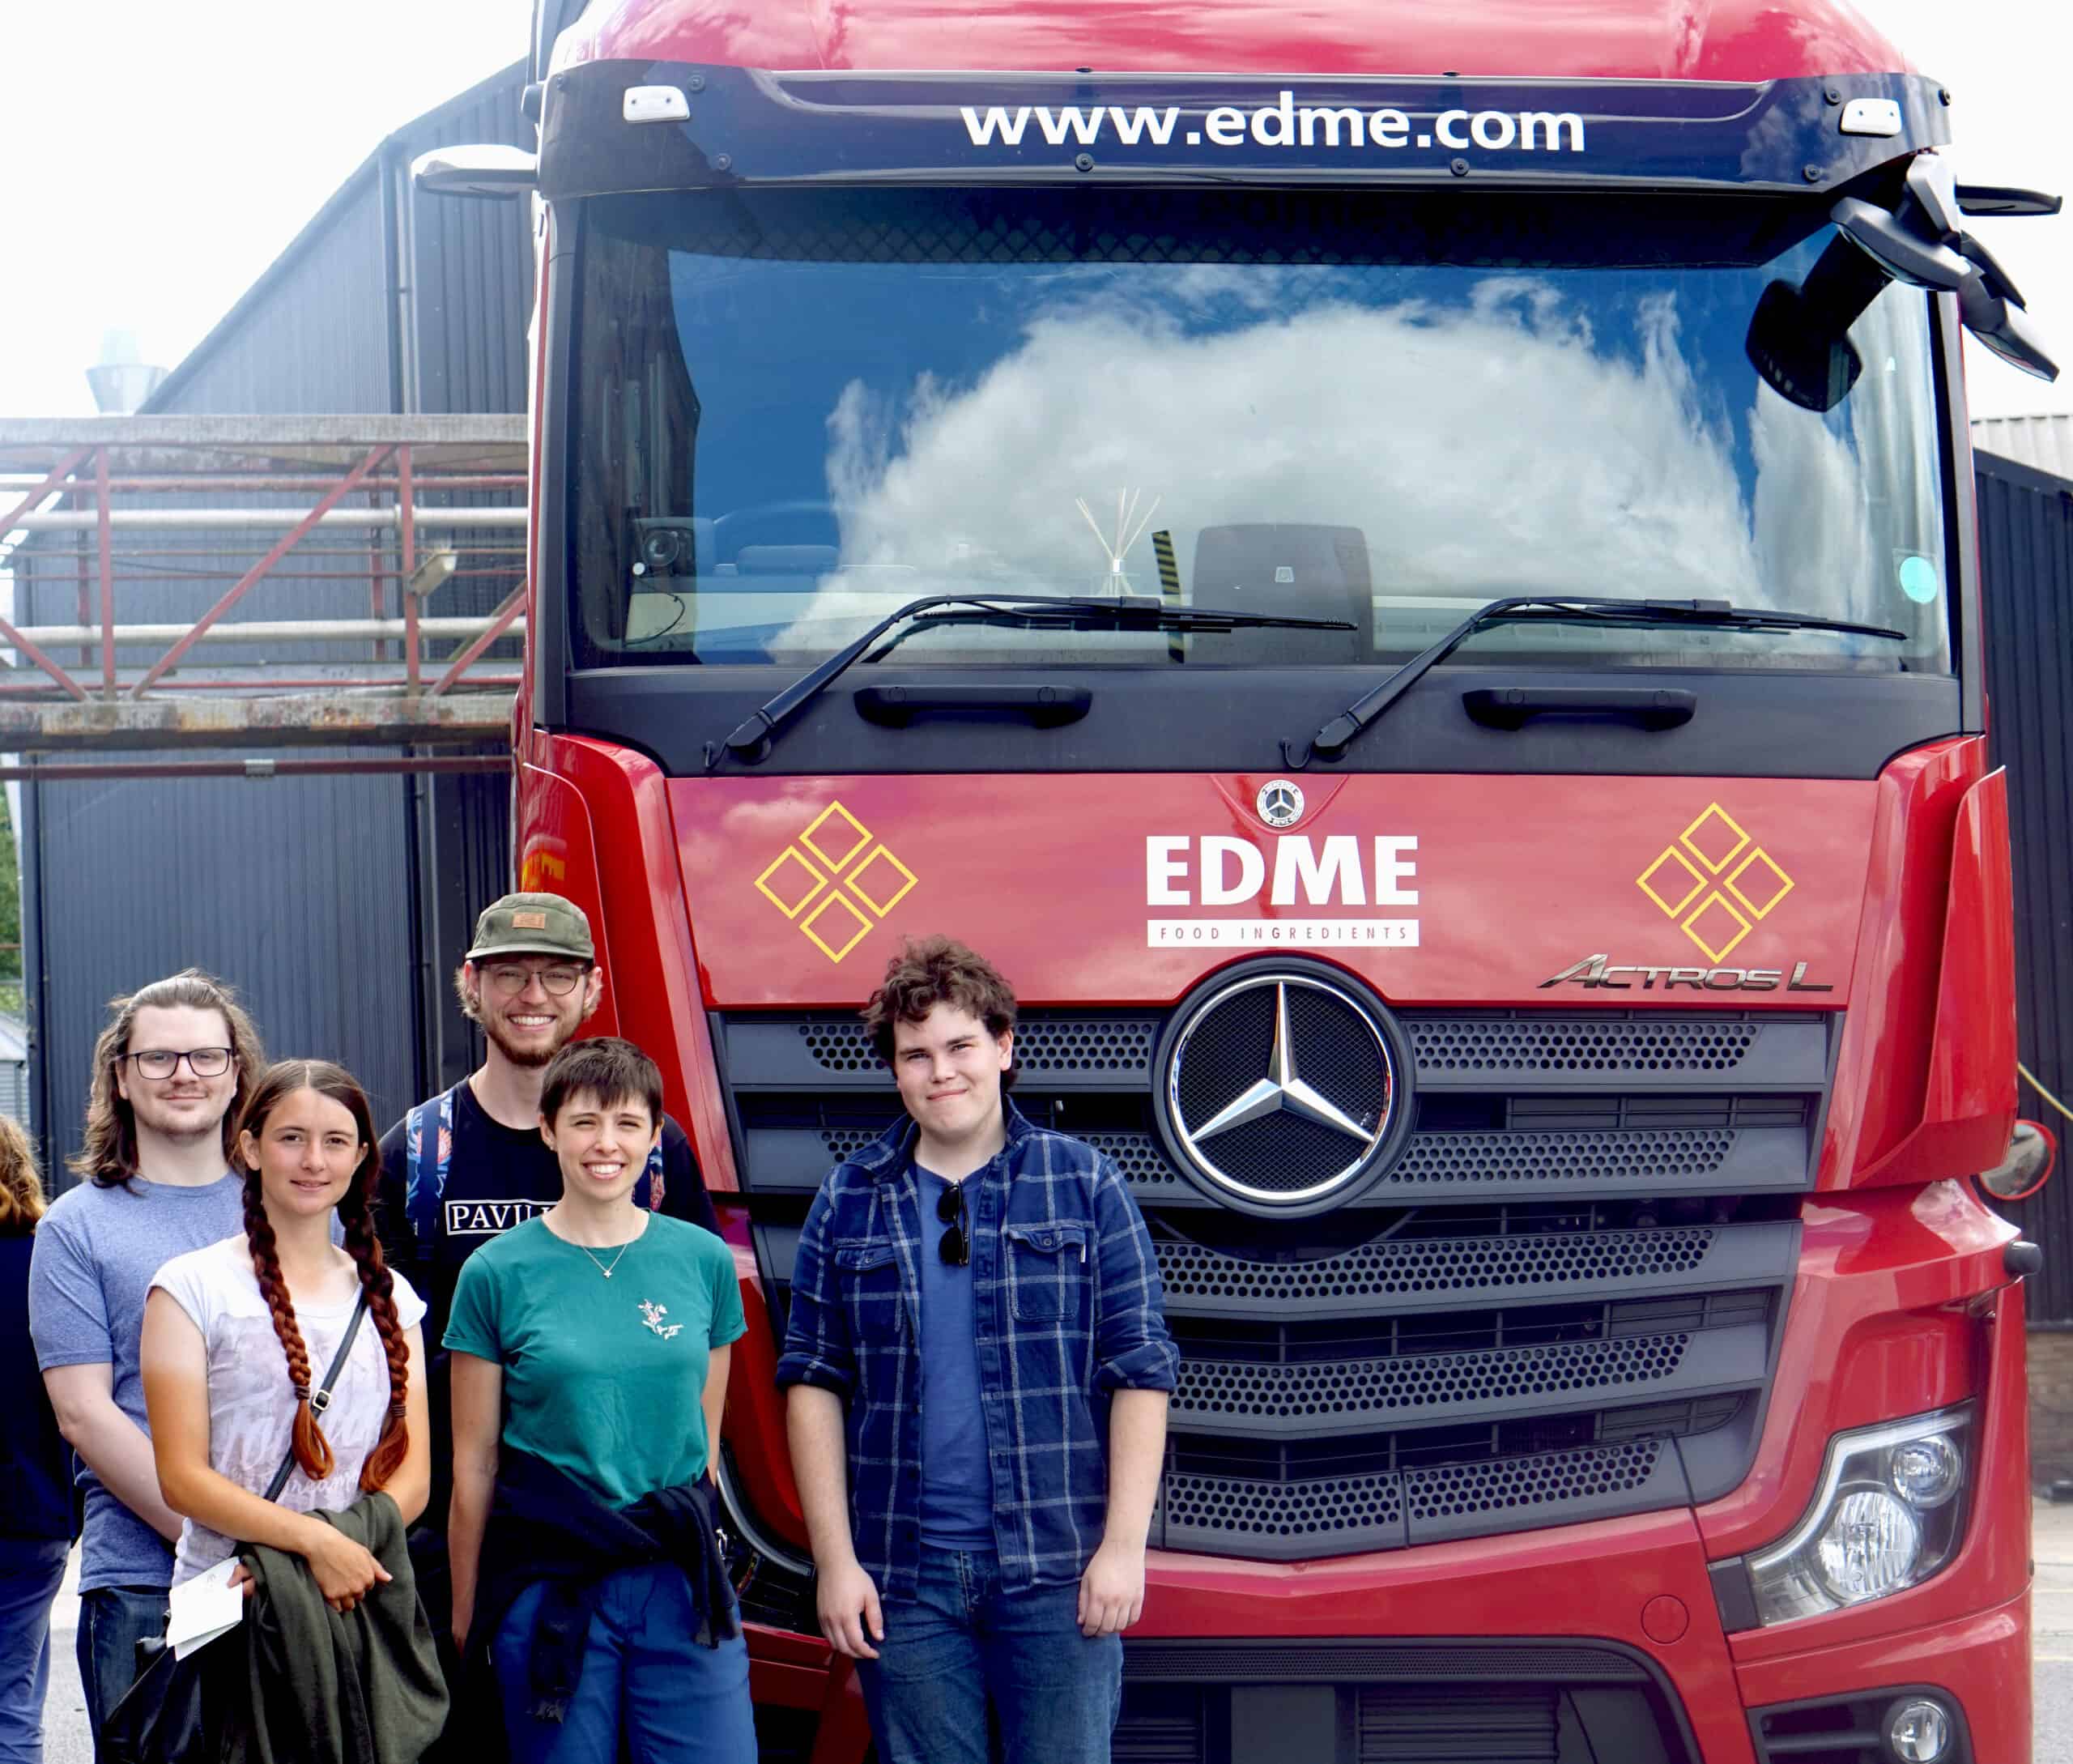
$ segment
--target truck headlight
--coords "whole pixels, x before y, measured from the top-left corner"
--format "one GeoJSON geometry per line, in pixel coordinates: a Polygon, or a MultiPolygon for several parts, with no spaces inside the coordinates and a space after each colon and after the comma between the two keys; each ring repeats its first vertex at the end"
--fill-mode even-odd
{"type": "Polygon", "coordinates": [[[1967,1404],[1918,1417],[1840,1434],[1830,1441],[1820,1489],[1805,1517],[1787,1537],[1747,1558],[1759,1615],[1765,1625],[1812,1616],[1877,1599],[1922,1583],[1945,1566],[1962,1540],[1968,1503],[1973,1405],[1967,1404]]]}

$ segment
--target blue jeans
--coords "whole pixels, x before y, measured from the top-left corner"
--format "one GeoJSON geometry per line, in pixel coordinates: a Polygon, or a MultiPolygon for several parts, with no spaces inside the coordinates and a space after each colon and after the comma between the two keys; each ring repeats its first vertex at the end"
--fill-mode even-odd
{"type": "Polygon", "coordinates": [[[135,1646],[140,1639],[164,1638],[169,1612],[166,1587],[102,1587],[83,1593],[77,1642],[77,1656],[97,1760],[104,1756],[100,1732],[108,1716],[138,1676],[135,1646]]]}
{"type": "Polygon", "coordinates": [[[40,1764],[42,1758],[42,1717],[49,1679],[50,1609],[63,1574],[70,1547],[66,1540],[0,1539],[0,1764],[40,1764]]]}
{"type": "Polygon", "coordinates": [[[991,1554],[924,1550],[915,1597],[882,1605],[885,1639],[875,1644],[881,1658],[858,1667],[880,1764],[988,1764],[990,1715],[1001,1756],[1013,1764],[1109,1764],[1112,1734],[1121,1706],[1121,1638],[1084,1638],[1077,1623],[1078,1584],[1004,1592],[991,1554]]]}
{"type": "Polygon", "coordinates": [[[694,1638],[696,1614],[683,1573],[671,1564],[620,1570],[602,1581],[577,1685],[563,1722],[543,1720],[530,1713],[529,1661],[534,1620],[546,1595],[544,1583],[528,1588],[513,1602],[492,1647],[513,1764],[607,1764],[620,1757],[635,1764],[756,1764],[746,1643],[739,1635],[709,1649],[694,1638]]]}

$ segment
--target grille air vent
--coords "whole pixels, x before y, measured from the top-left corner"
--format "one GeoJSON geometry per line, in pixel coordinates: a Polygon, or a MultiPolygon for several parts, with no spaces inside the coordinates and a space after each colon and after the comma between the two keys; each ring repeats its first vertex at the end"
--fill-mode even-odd
{"type": "MultiPolygon", "coordinates": [[[[1156,1018],[1104,1017],[1025,1019],[1015,1029],[1015,1053],[1019,1067],[1024,1074],[1140,1072],[1149,1067],[1158,1026],[1156,1018]]],[[[813,1059],[826,1070],[845,1072],[877,1069],[882,1065],[862,1022],[837,1020],[802,1022],[797,1029],[813,1059]]]]}
{"type": "Polygon", "coordinates": [[[1455,1519],[1518,1507],[1584,1500],[1630,1492],[1649,1481],[1664,1447],[1662,1441],[1647,1438],[1612,1447],[1451,1465],[1409,1472],[1406,1476],[1411,1515],[1415,1519],[1455,1519]]]}
{"type": "Polygon", "coordinates": [[[1567,1019],[1547,1021],[1411,1017],[1406,1020],[1419,1070],[1461,1073],[1503,1070],[1545,1072],[1726,1072],[1745,1059],[1756,1039],[1758,1026],[1749,1022],[1719,1024],[1567,1019]]]}
{"type": "Polygon", "coordinates": [[[1167,1526],[1259,1537],[1327,1537],[1332,1534],[1396,1527],[1402,1519],[1400,1478],[1392,1474],[1363,1475],[1309,1481],[1277,1482],[1171,1472],[1165,1478],[1164,1499],[1167,1526]]]}
{"type": "Polygon", "coordinates": [[[1275,1300],[1349,1299],[1498,1288],[1517,1285],[1592,1284],[1689,1273],[1705,1262],[1716,1234],[1707,1228],[1653,1231],[1438,1238],[1367,1244],[1342,1255],[1291,1263],[1241,1261],[1194,1244],[1166,1242],[1156,1246],[1160,1269],[1168,1298],[1275,1300]]]}
{"type": "Polygon", "coordinates": [[[1270,1421],[1372,1415],[1433,1408],[1455,1403],[1481,1403],[1614,1391],[1667,1378],[1677,1370],[1691,1342],[1688,1335],[1679,1333],[1498,1351],[1283,1365],[1191,1358],[1184,1361],[1173,1405],[1176,1418],[1244,1417],[1270,1421]]]}
{"type": "Polygon", "coordinates": [[[1709,1131],[1643,1130],[1611,1133],[1423,1133],[1412,1136],[1401,1159],[1384,1175],[1383,1186],[1486,1182],[1645,1181],[1664,1186],[1712,1174],[1725,1161],[1736,1142],[1734,1129],[1709,1131]]]}

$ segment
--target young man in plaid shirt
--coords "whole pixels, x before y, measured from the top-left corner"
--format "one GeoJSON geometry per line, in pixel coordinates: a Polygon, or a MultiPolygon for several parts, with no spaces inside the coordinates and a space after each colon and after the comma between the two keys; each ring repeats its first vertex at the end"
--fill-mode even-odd
{"type": "Polygon", "coordinates": [[[938,937],[906,948],[862,1013],[880,1055],[891,1066],[906,1114],[879,1140],[836,1166],[815,1199],[799,1243],[780,1383],[789,1387],[790,1442],[818,1574],[818,1619],[833,1648],[858,1661],[881,1764],[985,1764],[990,1706],[1009,1760],[1105,1764],[1121,1698],[1121,1632],[1140,1615],[1147,1529],[1158,1487],[1168,1401],[1178,1368],[1148,1233],[1115,1163],[1081,1141],[1032,1124],[1011,1105],[1015,996],[996,969],[965,946],[938,937]]]}

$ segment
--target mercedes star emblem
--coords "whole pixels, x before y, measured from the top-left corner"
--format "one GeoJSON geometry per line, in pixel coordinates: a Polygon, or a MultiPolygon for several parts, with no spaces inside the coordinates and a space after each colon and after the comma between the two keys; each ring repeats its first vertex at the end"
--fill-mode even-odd
{"type": "Polygon", "coordinates": [[[1288,779],[1275,779],[1261,787],[1256,799],[1256,809],[1261,819],[1268,827],[1279,829],[1292,826],[1301,818],[1305,807],[1304,793],[1299,786],[1288,779]]]}
{"type": "Polygon", "coordinates": [[[1292,1040],[1289,1032],[1287,982],[1275,984],[1274,1029],[1267,1074],[1205,1123],[1192,1130],[1190,1137],[1195,1144],[1276,1112],[1285,1111],[1342,1133],[1360,1143],[1364,1150],[1373,1143],[1374,1136],[1369,1127],[1346,1114],[1297,1076],[1292,1040]]]}
{"type": "Polygon", "coordinates": [[[1407,1059],[1385,1013],[1353,983],[1316,964],[1283,961],[1237,970],[1211,981],[1182,1006],[1168,1030],[1156,1108],[1170,1151],[1182,1172],[1220,1203],[1268,1215],[1343,1203],[1408,1125],[1398,1076],[1407,1059]]]}

